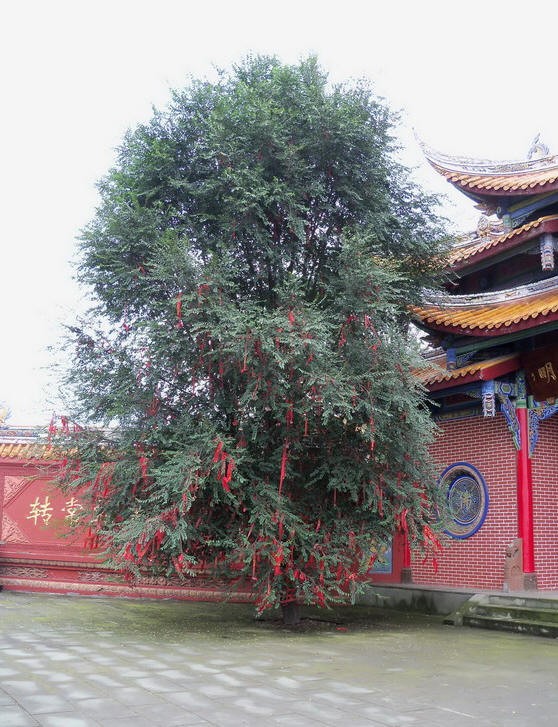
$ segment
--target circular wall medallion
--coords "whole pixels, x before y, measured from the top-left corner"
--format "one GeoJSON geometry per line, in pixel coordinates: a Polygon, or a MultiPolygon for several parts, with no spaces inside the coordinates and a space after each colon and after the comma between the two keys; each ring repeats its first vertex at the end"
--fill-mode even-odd
{"type": "Polygon", "coordinates": [[[487,513],[489,502],[488,492],[485,481],[479,471],[473,466],[464,462],[459,462],[448,466],[440,476],[440,486],[446,489],[449,518],[445,532],[454,538],[463,539],[472,536],[482,525],[487,513]]]}

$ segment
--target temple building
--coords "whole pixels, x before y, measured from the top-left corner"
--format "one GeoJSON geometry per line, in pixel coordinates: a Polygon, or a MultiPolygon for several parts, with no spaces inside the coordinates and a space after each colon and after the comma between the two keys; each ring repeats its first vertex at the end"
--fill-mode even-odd
{"type": "Polygon", "coordinates": [[[416,562],[410,564],[413,582],[486,589],[558,589],[558,531],[556,527],[558,484],[558,409],[558,275],[555,258],[558,241],[558,156],[552,156],[537,136],[525,161],[497,162],[448,156],[423,148],[432,167],[472,201],[482,213],[476,231],[455,241],[449,257],[450,281],[442,293],[428,293],[426,305],[412,309],[418,326],[426,332],[429,343],[435,347],[420,375],[429,392],[440,433],[433,450],[440,474],[440,486],[446,491],[450,515],[445,545],[435,564],[416,562]]]}

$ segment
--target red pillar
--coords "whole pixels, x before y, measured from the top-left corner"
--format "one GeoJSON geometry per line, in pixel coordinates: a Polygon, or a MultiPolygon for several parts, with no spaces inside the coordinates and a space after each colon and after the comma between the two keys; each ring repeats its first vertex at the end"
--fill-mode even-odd
{"type": "Polygon", "coordinates": [[[517,495],[518,517],[518,537],[522,539],[523,561],[523,572],[529,577],[525,577],[525,587],[536,588],[534,553],[533,512],[531,460],[529,454],[528,410],[525,406],[518,406],[516,410],[519,425],[521,446],[517,454],[517,495]]]}

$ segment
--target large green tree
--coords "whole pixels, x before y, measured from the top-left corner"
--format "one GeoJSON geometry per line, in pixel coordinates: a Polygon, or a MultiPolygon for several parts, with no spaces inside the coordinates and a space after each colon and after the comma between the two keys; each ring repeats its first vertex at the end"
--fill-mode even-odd
{"type": "Polygon", "coordinates": [[[259,609],[282,604],[291,618],[295,603],[327,604],[353,597],[370,562],[370,544],[385,545],[399,528],[417,548],[435,541],[427,520],[436,496],[427,450],[433,429],[412,369],[417,355],[408,328],[407,304],[420,302],[421,289],[437,278],[441,234],[433,200],[420,191],[394,157],[393,117],[366,82],[332,87],[314,58],[289,67],[270,57],[249,58],[213,83],[196,81],[173,95],[170,107],[126,135],[115,166],[100,184],[101,205],[81,239],[80,281],[91,289],[95,304],[88,317],[74,326],[68,344],[69,367],[63,383],[71,396],[71,418],[85,428],[75,438],[62,426],[60,445],[70,444],[71,459],[63,473],[64,486],[87,492],[92,505],[85,517],[112,560],[130,579],[145,569],[175,578],[209,566],[233,583],[251,586],[259,609]]]}

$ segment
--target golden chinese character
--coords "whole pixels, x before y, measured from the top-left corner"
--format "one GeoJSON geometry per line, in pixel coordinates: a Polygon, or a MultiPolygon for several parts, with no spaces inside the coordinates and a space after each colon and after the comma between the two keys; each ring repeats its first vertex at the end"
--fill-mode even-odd
{"type": "Polygon", "coordinates": [[[35,502],[30,505],[29,516],[28,514],[27,519],[34,519],[34,525],[37,525],[38,518],[42,519],[44,525],[48,525],[49,521],[51,518],[53,509],[50,504],[49,497],[45,495],[45,499],[43,503],[39,502],[39,497],[36,498],[35,502]]]}
{"type": "Polygon", "coordinates": [[[76,498],[72,497],[65,503],[66,507],[62,508],[62,511],[67,513],[66,518],[64,518],[72,523],[76,520],[76,516],[78,511],[83,509],[82,505],[76,498]]]}
{"type": "Polygon", "coordinates": [[[554,371],[552,362],[549,361],[543,366],[538,369],[538,374],[540,378],[544,381],[548,383],[552,380],[556,381],[557,379],[556,375],[554,371]]]}

